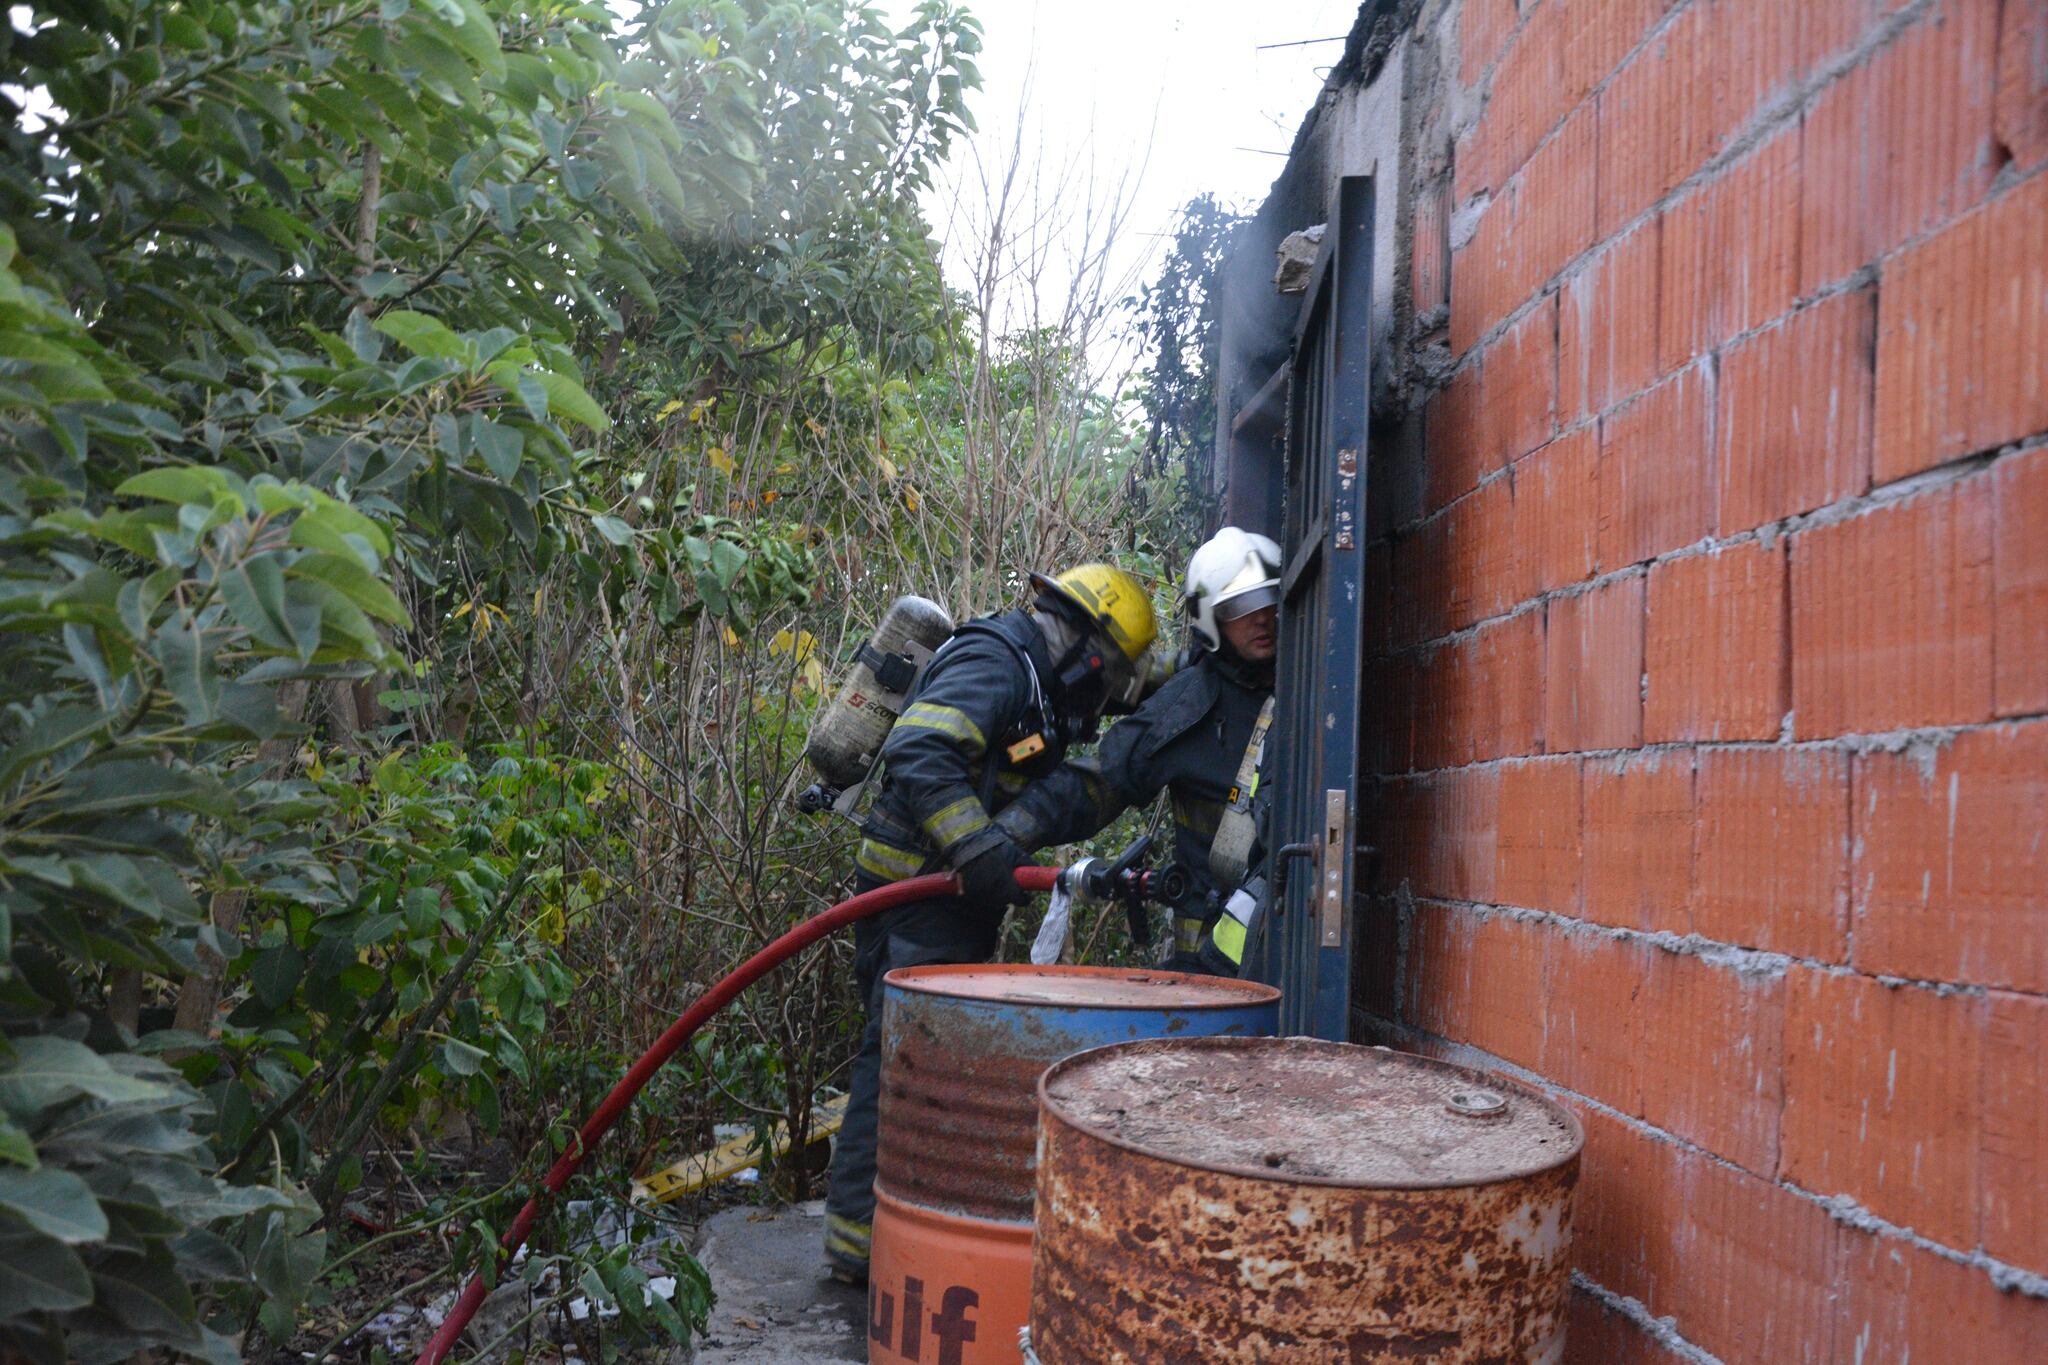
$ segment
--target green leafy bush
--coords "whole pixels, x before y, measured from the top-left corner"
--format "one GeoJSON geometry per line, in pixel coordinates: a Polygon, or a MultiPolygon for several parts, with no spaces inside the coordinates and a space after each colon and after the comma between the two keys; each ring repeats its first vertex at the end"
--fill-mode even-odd
{"type": "MultiPolygon", "coordinates": [[[[587,626],[631,602],[657,632],[742,637],[817,600],[818,529],[714,478],[678,477],[676,428],[783,353],[827,366],[861,334],[891,372],[932,360],[948,303],[913,196],[963,121],[976,29],[949,4],[926,3],[903,31],[840,1],[681,0],[622,24],[603,6],[480,0],[109,0],[42,5],[0,29],[0,87],[31,94],[0,136],[0,1109],[0,1355],[113,1362],[150,1348],[224,1359],[292,1333],[346,1227],[334,1217],[359,1178],[363,1135],[467,1124],[529,1146],[619,1058],[618,1041],[564,1041],[560,1005],[612,962],[586,944],[652,885],[627,824],[645,820],[646,751],[533,700],[544,608],[587,626]]],[[[631,1300],[632,1267],[595,1257],[598,1284],[631,1300]]],[[[702,1298],[686,1298],[658,1328],[685,1335],[702,1298]]]]}

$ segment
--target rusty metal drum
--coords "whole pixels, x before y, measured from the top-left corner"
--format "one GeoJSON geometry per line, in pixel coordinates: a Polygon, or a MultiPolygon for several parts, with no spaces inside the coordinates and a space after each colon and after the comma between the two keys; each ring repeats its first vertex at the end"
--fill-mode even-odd
{"type": "Polygon", "coordinates": [[[1128,1040],[1168,1037],[1268,1035],[1276,1025],[1279,991],[1263,984],[1161,971],[1084,967],[975,964],[902,968],[885,977],[877,1185],[909,1203],[977,1218],[1029,1222],[1033,1213],[1038,1079],[1047,1066],[1076,1052],[1128,1040]]]}
{"type": "Polygon", "coordinates": [[[1108,1047],[1069,1058],[1043,1076],[1029,1351],[1041,1365],[1115,1365],[1189,1361],[1268,1365],[1337,1361],[1552,1362],[1562,1360],[1573,1200],[1583,1133],[1574,1115],[1543,1096],[1497,1075],[1390,1050],[1291,1038],[1163,1040],[1108,1047]]]}
{"type": "Polygon", "coordinates": [[[871,1362],[959,1365],[1017,1360],[1017,1335],[1028,1316],[1039,1077],[1046,1067],[1072,1053],[1128,1040],[1163,1037],[1262,1037],[1276,1026],[1279,991],[1262,984],[1152,970],[994,965],[944,965],[897,969],[885,977],[877,1193],[870,1272],[869,1354],[871,1362]]]}

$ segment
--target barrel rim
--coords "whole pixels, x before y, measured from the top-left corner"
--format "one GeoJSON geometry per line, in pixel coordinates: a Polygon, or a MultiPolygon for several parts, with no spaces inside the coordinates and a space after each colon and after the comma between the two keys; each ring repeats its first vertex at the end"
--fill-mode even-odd
{"type": "Polygon", "coordinates": [[[951,999],[1113,1011],[1123,1010],[1153,1012],[1168,1009],[1193,1012],[1253,1008],[1278,1003],[1282,991],[1266,983],[1153,968],[987,963],[949,963],[899,967],[888,972],[883,979],[885,988],[951,999]],[[1019,976],[1048,976],[1087,979],[1131,978],[1171,983],[1200,983],[1200,989],[1240,994],[1244,998],[1203,1001],[1145,1000],[1072,1002],[1071,1007],[1045,1001],[1007,1002],[993,997],[961,995],[945,990],[940,983],[944,978],[992,971],[1013,972],[1019,976]]]}
{"type": "Polygon", "coordinates": [[[1570,1166],[1581,1158],[1585,1140],[1584,1126],[1572,1111],[1516,1077],[1379,1046],[1342,1043],[1308,1037],[1200,1037],[1130,1040],[1083,1050],[1054,1063],[1040,1075],[1037,1085],[1041,1133],[1049,1119],[1115,1149],[1193,1171],[1221,1174],[1268,1183],[1361,1191],[1430,1191],[1493,1186],[1546,1174],[1570,1166]],[[1507,1168],[1487,1176],[1453,1180],[1387,1180],[1368,1183],[1336,1177],[1277,1173],[1264,1167],[1196,1161],[1109,1132],[1062,1111],[1049,1096],[1048,1087],[1059,1074],[1102,1059],[1107,1053],[1142,1050],[1248,1048],[1282,1043],[1309,1044],[1319,1048],[1365,1047],[1441,1066],[1481,1085],[1511,1088],[1564,1120],[1574,1142],[1552,1160],[1522,1168],[1507,1168]]]}
{"type": "Polygon", "coordinates": [[[1035,1233],[1035,1218],[1001,1219],[959,1212],[922,1203],[891,1190],[879,1176],[873,1186],[878,1208],[885,1203],[908,1221],[968,1227],[978,1234],[1001,1240],[1014,1240],[1020,1228],[1027,1239],[1035,1233]]]}

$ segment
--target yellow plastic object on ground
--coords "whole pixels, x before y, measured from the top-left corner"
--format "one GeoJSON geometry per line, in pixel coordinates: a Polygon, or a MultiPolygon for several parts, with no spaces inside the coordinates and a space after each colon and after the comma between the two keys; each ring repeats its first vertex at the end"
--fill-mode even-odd
{"type": "MultiPolygon", "coordinates": [[[[630,1193],[631,1203],[666,1203],[719,1182],[768,1159],[781,1157],[790,1150],[791,1138],[786,1124],[778,1122],[771,1131],[769,1149],[764,1154],[756,1134],[743,1135],[634,1181],[630,1193]]],[[[847,1098],[840,1095],[814,1108],[810,1134],[812,1141],[835,1134],[843,1124],[847,1098]]]]}

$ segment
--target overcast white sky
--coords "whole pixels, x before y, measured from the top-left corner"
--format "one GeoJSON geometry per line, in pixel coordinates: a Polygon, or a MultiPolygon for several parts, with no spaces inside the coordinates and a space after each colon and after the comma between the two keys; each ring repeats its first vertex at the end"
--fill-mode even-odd
{"type": "MultiPolygon", "coordinates": [[[[982,169],[1002,163],[1022,124],[1027,155],[1051,170],[1048,194],[1071,212],[1058,234],[1070,241],[1083,233],[1075,205],[1108,197],[1115,184],[1125,184],[1130,213],[1109,272],[1118,280],[1152,276],[1156,252],[1183,202],[1207,189],[1244,210],[1260,203],[1283,164],[1284,153],[1355,19],[1356,0],[967,0],[986,32],[980,66],[985,84],[972,106],[982,131],[955,156],[956,185],[933,194],[927,210],[948,247],[948,272],[960,283],[973,231],[956,216],[955,190],[972,201],[982,169]],[[1261,50],[1261,45],[1336,40],[1261,50]]],[[[1054,261],[1040,292],[1065,280],[1054,261]]]]}

